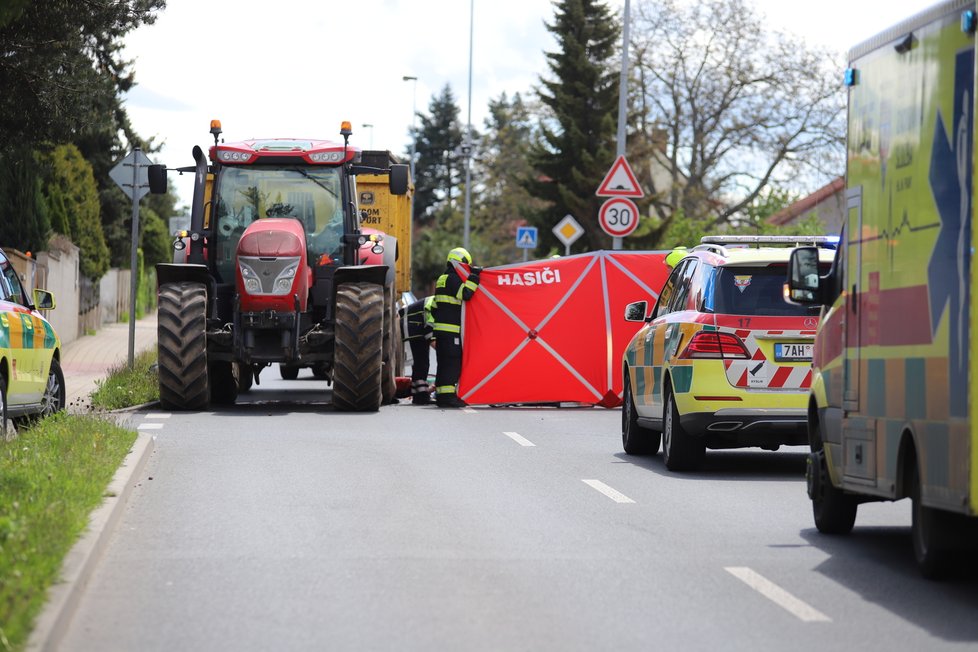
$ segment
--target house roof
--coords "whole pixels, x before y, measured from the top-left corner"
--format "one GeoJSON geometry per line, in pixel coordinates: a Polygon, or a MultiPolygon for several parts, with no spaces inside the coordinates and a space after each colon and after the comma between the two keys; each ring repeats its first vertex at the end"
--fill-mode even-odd
{"type": "Polygon", "coordinates": [[[797,201],[771,216],[765,221],[777,225],[783,225],[802,215],[835,194],[843,190],[845,186],[845,176],[840,176],[811,194],[797,201]]]}

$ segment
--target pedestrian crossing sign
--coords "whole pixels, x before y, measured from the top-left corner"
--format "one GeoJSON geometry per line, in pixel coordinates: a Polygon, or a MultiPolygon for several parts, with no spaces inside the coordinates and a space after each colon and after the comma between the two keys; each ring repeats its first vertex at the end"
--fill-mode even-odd
{"type": "Polygon", "coordinates": [[[517,248],[528,249],[533,249],[537,247],[537,239],[538,231],[536,227],[526,226],[521,226],[517,228],[516,241],[517,248]]]}

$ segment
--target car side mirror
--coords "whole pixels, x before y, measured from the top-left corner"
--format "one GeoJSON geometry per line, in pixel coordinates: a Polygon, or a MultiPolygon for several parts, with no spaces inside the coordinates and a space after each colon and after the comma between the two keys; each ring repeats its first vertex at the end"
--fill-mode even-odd
{"type": "Polygon", "coordinates": [[[626,305],[624,317],[626,321],[637,322],[645,321],[648,307],[647,301],[638,301],[626,305]]]}
{"type": "Polygon", "coordinates": [[[810,304],[820,303],[819,249],[815,247],[800,247],[793,250],[789,260],[786,299],[797,303],[810,304]]]}
{"type": "Polygon", "coordinates": [[[34,289],[32,293],[33,301],[35,309],[40,310],[50,310],[54,309],[56,305],[54,296],[50,291],[41,289],[34,289]]]}

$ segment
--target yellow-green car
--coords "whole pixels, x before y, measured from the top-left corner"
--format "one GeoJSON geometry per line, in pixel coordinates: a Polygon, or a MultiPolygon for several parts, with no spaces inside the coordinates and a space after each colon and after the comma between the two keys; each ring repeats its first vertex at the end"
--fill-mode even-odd
{"type": "MultiPolygon", "coordinates": [[[[646,322],[626,347],[623,358],[622,442],[626,454],[657,453],[661,442],[665,466],[671,470],[692,470],[700,466],[707,448],[759,447],[775,451],[782,445],[807,444],[807,398],[812,376],[811,361],[819,310],[787,302],[783,293],[788,259],[796,239],[780,236],[709,236],[676,264],[650,314],[646,300],[627,305],[625,320],[646,322]]],[[[808,242],[834,246],[834,240],[809,236],[808,242]]],[[[824,248],[823,263],[827,269],[834,249],[824,248]]]]}
{"type": "Polygon", "coordinates": [[[27,296],[16,272],[6,255],[0,249],[0,437],[6,432],[8,418],[19,420],[47,415],[62,410],[66,401],[65,382],[60,364],[61,342],[53,327],[38,311],[54,308],[54,297],[49,291],[37,289],[33,291],[33,302],[27,296]]]}

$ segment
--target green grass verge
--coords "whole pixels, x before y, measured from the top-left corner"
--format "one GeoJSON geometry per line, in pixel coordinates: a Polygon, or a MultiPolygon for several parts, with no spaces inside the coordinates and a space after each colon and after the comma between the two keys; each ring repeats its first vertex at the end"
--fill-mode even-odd
{"type": "Polygon", "coordinates": [[[128,361],[112,369],[104,380],[99,382],[97,388],[91,395],[91,406],[97,410],[114,410],[143,404],[159,400],[158,376],[154,366],[157,360],[157,350],[153,348],[141,353],[134,358],[133,370],[128,368],[128,361]]]}
{"type": "Polygon", "coordinates": [[[48,587],[57,580],[64,557],[87,526],[89,515],[101,502],[109,483],[134,443],[137,434],[96,416],[79,416],[60,413],[41,421],[29,429],[21,429],[18,436],[10,441],[0,440],[0,650],[19,650],[25,646],[34,620],[44,603],[48,587]]]}

